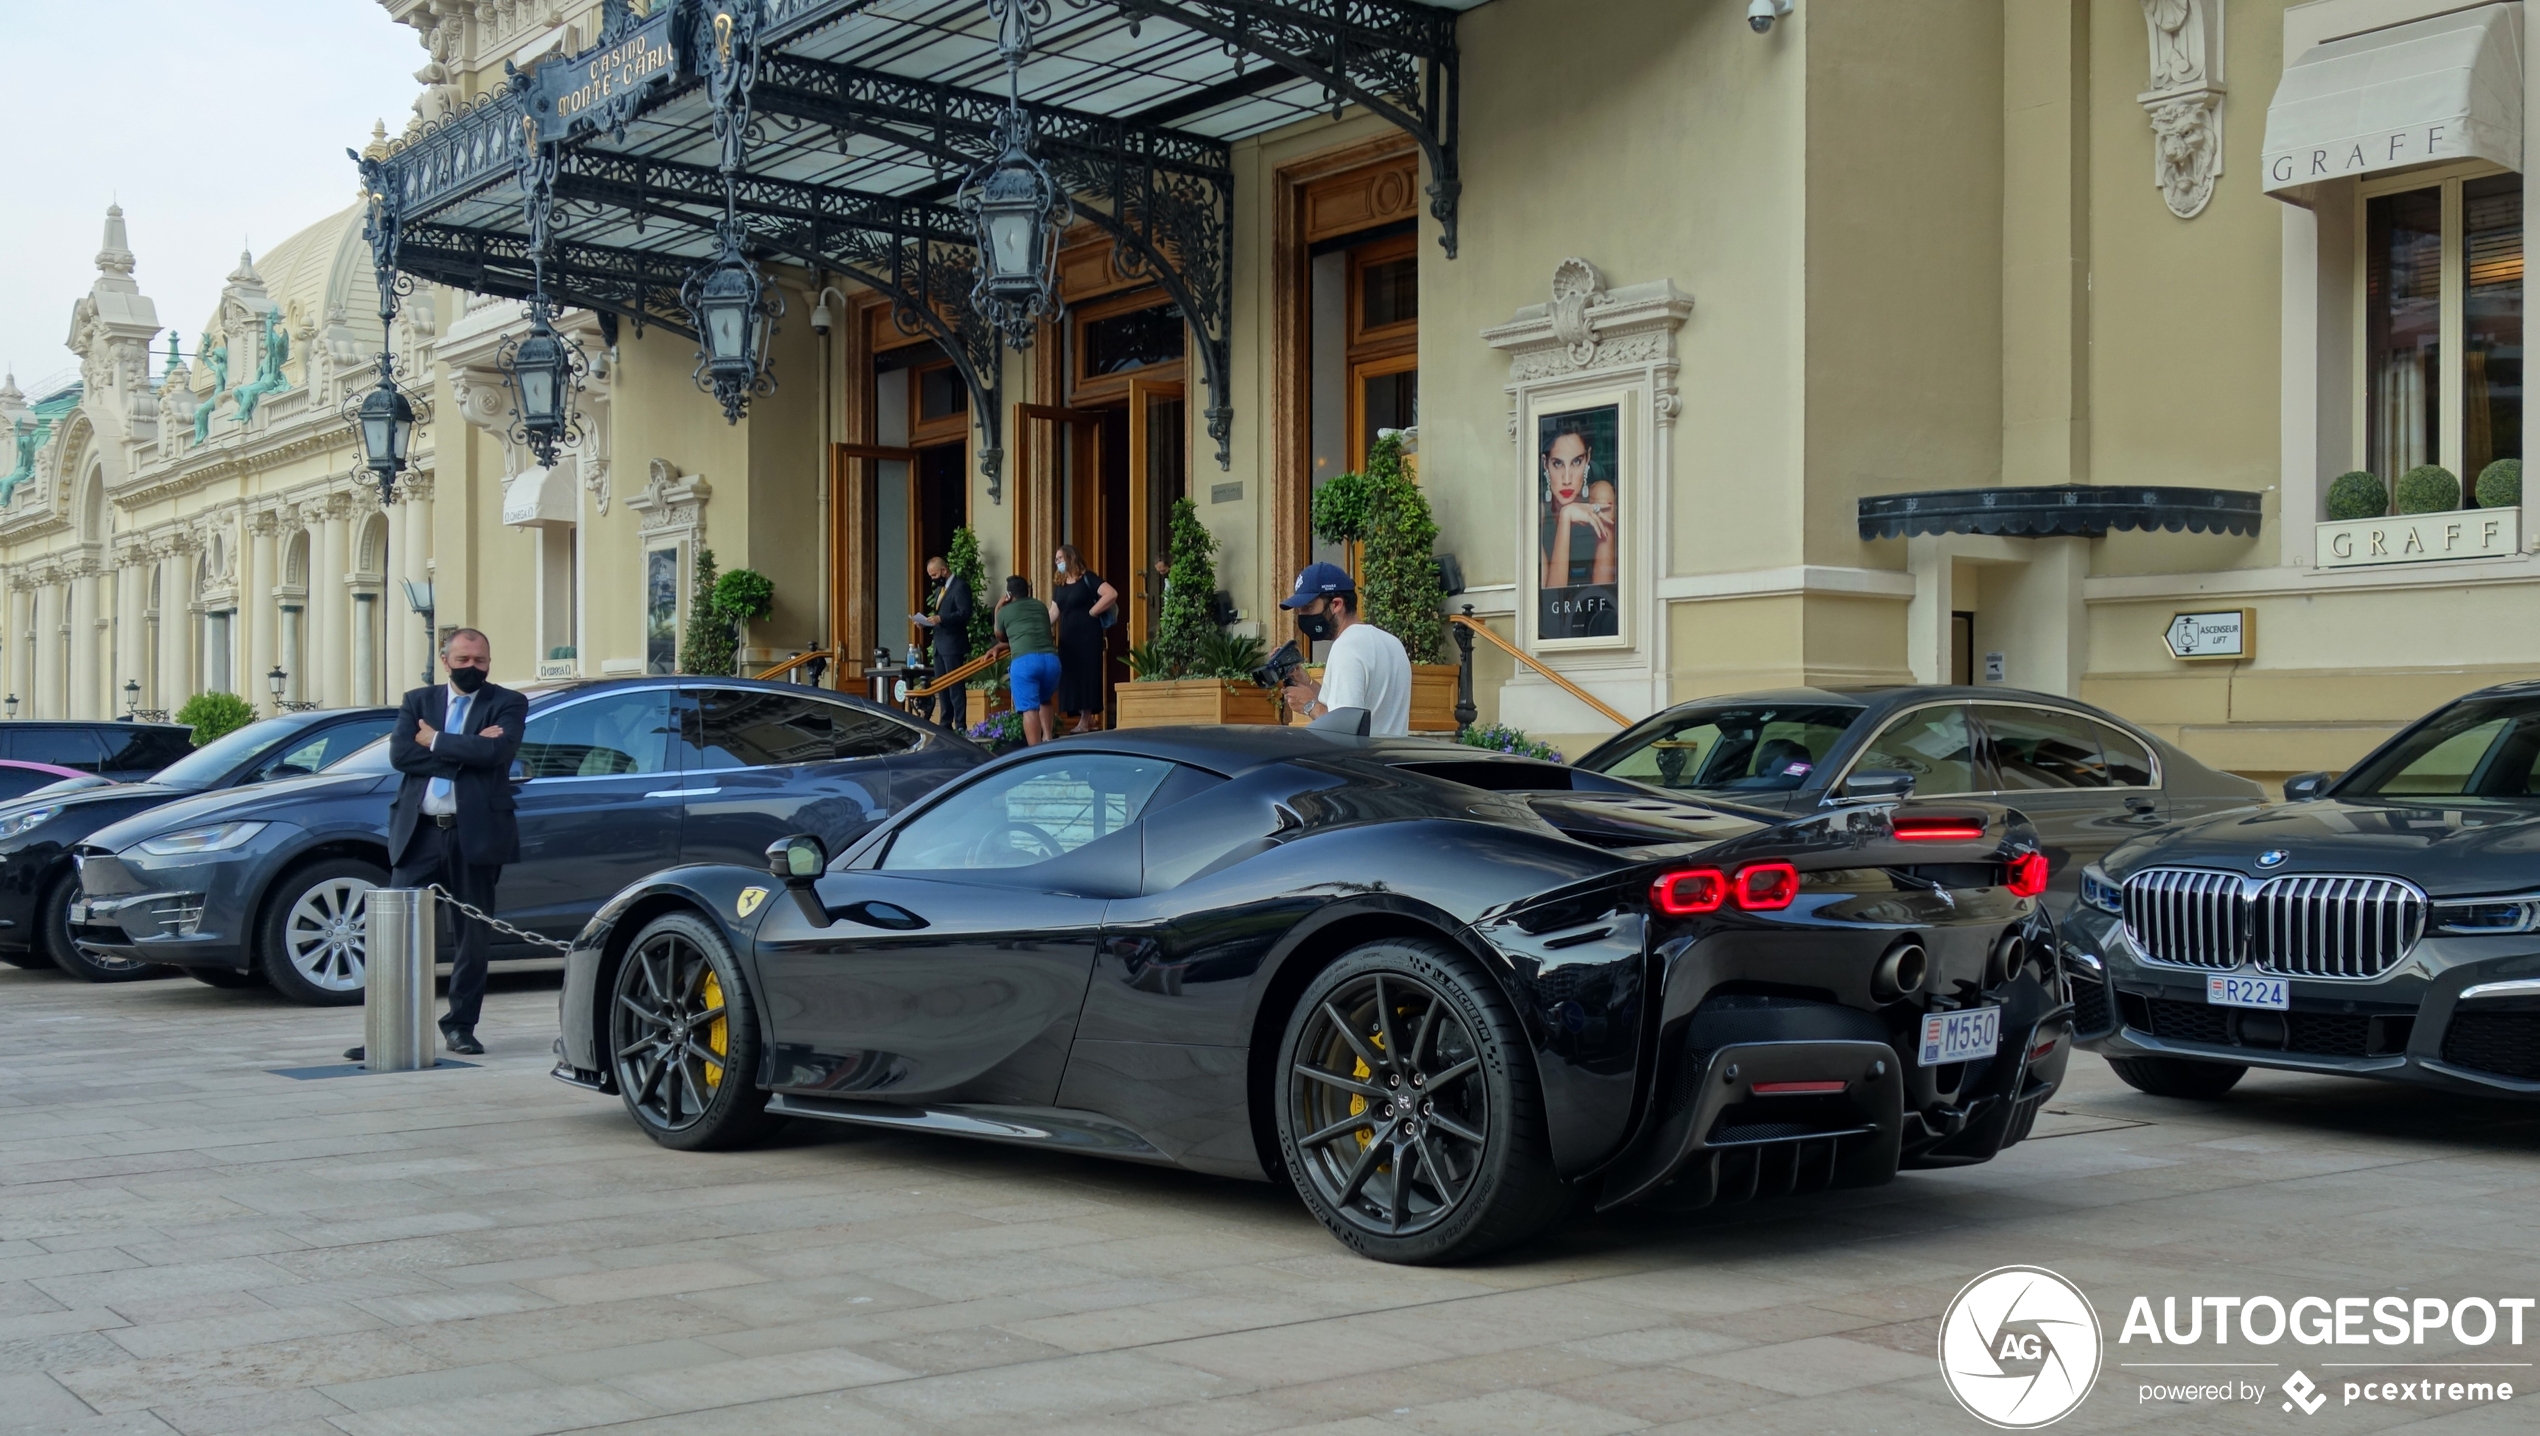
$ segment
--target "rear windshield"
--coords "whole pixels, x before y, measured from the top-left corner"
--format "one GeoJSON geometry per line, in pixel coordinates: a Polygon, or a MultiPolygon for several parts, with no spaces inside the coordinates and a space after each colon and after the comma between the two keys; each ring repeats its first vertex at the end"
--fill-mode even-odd
{"type": "Polygon", "coordinates": [[[2437,714],[2337,785],[2335,795],[2344,798],[2484,800],[2520,803],[2540,802],[2540,698],[2469,700],[2437,714]]]}
{"type": "Polygon", "coordinates": [[[1802,787],[1864,710],[1857,705],[1822,703],[1701,705],[1660,715],[1582,765],[1607,773],[1671,789],[1726,793],[1781,792],[1802,787]]]}

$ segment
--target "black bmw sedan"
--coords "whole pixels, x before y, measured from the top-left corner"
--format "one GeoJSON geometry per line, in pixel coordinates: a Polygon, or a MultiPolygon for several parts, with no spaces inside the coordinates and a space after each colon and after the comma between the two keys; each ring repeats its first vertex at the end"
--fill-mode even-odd
{"type": "Polygon", "coordinates": [[[360,708],[289,713],[249,724],[175,760],[146,781],[52,788],[0,808],[0,959],[24,967],[53,966],[70,975],[92,981],[117,981],[169,973],[148,962],[79,947],[72,939],[66,912],[76,894],[75,847],[101,828],[181,799],[318,772],[386,734],[395,714],[391,708],[360,708]]]}
{"type": "MultiPolygon", "coordinates": [[[[685,861],[753,861],[776,836],[809,830],[841,845],[986,755],[965,740],[868,703],[805,687],[746,680],[638,679],[535,688],[514,777],[522,854],[500,876],[498,916],[544,937],[570,938],[612,893],[653,871],[685,861]]],[[[364,986],[363,893],[387,880],[386,818],[398,780],[382,740],[318,776],[184,799],[99,831],[79,851],[80,895],[68,914],[82,950],[125,961],[174,964],[217,986],[266,981],[286,997],[315,1006],[359,1002],[364,986]]],[[[494,961],[539,957],[536,948],[495,935],[494,961]]]]}
{"type": "Polygon", "coordinates": [[[2144,1091],[2180,1097],[2218,1097],[2252,1066],[2417,1082],[2467,1092],[2540,1096],[2540,740],[2540,684],[2520,683],[2475,692],[2417,721],[2333,783],[2320,773],[2289,780],[2287,805],[2212,819],[2118,849],[2084,875],[2085,901],[2066,923],[2064,960],[2072,980],[2077,1028],[2124,1080],[2144,1091]]]}
{"type": "Polygon", "coordinates": [[[2034,835],[2009,809],[1979,802],[1863,804],[1793,817],[1660,793],[1558,764],[1302,728],[1199,727],[1093,734],[1013,753],[950,784],[842,851],[808,834],[774,845],[764,865],[719,860],[655,873],[614,897],[575,941],[561,1003],[560,1080],[617,1093],[641,1131],[681,1151],[744,1145],[794,1117],[970,1137],[1288,1183],[1339,1241],[1384,1261],[1449,1261],[1520,1241],[1578,1205],[1690,1207],[1889,1181],[1900,1168],[1979,1164],[2024,1136],[2061,1077],[2070,1047],[2034,835]]]}
{"type": "Polygon", "coordinates": [[[1883,793],[1908,778],[1915,798],[1976,798],[2013,806],[2034,826],[2053,870],[2050,892],[2059,911],[2079,897],[2079,870],[2119,844],[2163,825],[2258,804],[2264,791],[2252,781],[2212,769],[2174,746],[2092,705],[2052,695],[1997,687],[1900,686],[1785,690],[1697,701],[1659,712],[1588,752],[1577,766],[1672,790],[1800,814],[1883,793]]]}

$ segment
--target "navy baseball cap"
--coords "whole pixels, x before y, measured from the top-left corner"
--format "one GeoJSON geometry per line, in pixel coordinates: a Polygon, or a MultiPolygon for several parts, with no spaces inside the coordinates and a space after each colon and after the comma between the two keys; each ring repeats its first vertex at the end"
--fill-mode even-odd
{"type": "Polygon", "coordinates": [[[1315,562],[1304,568],[1298,576],[1294,592],[1279,605],[1284,609],[1302,608],[1325,596],[1337,593],[1355,594],[1355,585],[1347,571],[1338,565],[1326,562],[1315,562]]]}

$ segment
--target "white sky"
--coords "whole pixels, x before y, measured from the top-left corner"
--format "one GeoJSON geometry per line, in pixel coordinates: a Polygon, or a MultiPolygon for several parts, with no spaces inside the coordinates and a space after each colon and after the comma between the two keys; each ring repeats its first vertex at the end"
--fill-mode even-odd
{"type": "MultiPolygon", "coordinates": [[[[412,28],[397,24],[372,0],[0,0],[0,53],[10,57],[0,91],[0,133],[10,136],[0,187],[0,368],[12,369],[31,397],[44,376],[75,377],[76,359],[64,345],[72,306],[93,281],[106,206],[120,200],[137,262],[134,276],[165,326],[179,331],[189,357],[243,244],[257,253],[352,201],[358,178],[344,151],[368,143],[374,118],[400,131],[418,88],[410,76],[427,60],[412,28]]],[[[165,354],[165,327],[153,351],[165,354]]]]}

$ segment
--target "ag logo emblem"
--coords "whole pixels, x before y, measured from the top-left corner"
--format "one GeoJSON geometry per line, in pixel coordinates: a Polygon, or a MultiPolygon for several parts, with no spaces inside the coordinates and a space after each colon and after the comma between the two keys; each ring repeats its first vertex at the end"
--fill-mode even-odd
{"type": "Polygon", "coordinates": [[[742,890],[736,900],[736,915],[747,919],[766,898],[768,890],[762,887],[753,886],[742,890]]]}
{"type": "Polygon", "coordinates": [[[1961,1290],[1944,1315],[1939,1343],[1939,1360],[1946,1385],[1962,1406],[1983,1422],[2007,1429],[2031,1429],[2050,1425],[2074,1411],[2089,1393],[2101,1363],[2101,1334],[2095,1313],[2080,1290],[2053,1272],[2038,1267],[2006,1266],[1986,1273],[1961,1290]]]}
{"type": "Polygon", "coordinates": [[[2284,863],[2290,856],[2288,849],[2271,849],[2261,853],[2256,860],[2259,867],[2272,869],[2284,863]]]}

